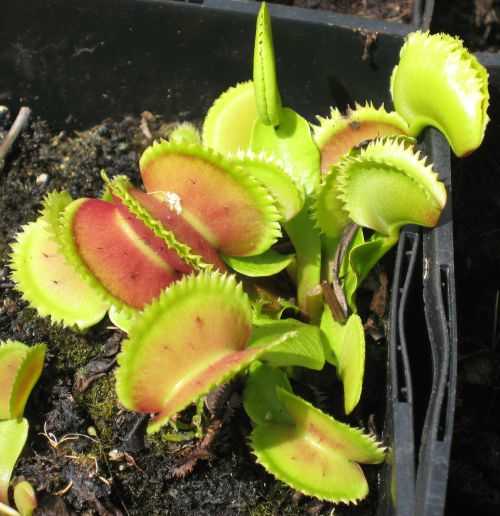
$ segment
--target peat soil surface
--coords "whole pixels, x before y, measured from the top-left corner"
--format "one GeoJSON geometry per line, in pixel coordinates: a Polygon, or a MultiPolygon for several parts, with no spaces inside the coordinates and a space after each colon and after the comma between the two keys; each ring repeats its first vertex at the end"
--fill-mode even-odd
{"type": "MultiPolygon", "coordinates": [[[[14,481],[24,477],[35,486],[39,502],[38,514],[52,515],[79,514],[179,514],[218,515],[247,514],[270,515],[329,514],[333,506],[297,494],[268,475],[253,459],[247,445],[250,424],[241,407],[240,386],[236,381],[210,412],[206,406],[201,420],[204,436],[201,440],[192,438],[194,408],[186,410],[177,421],[179,432],[170,427],[150,438],[144,434],[148,416],[131,413],[119,406],[115,396],[113,370],[123,334],[106,319],[83,335],[50,323],[49,318],[40,318],[21,298],[10,279],[9,262],[10,245],[21,226],[37,217],[44,195],[55,189],[67,189],[74,198],[100,195],[102,191],[100,173],[103,168],[109,177],[123,173],[139,184],[138,157],[154,138],[165,137],[172,127],[146,112],[141,118],[126,117],[116,123],[108,120],[88,130],[77,132],[55,132],[35,116],[17,140],[0,175],[0,340],[14,339],[30,344],[45,342],[48,347],[43,373],[30,398],[25,414],[30,424],[28,443],[14,471],[14,481]]],[[[385,411],[386,347],[384,338],[376,342],[368,338],[363,400],[349,420],[352,424],[380,432],[385,411]]],[[[322,373],[309,373],[295,385],[296,391],[336,417],[343,420],[341,387],[331,366],[322,373]]],[[[356,507],[342,505],[335,509],[337,514],[374,515],[377,506],[380,466],[363,467],[370,485],[370,496],[356,507]]],[[[0,108],[0,142],[13,122],[12,113],[0,108]]],[[[373,294],[366,290],[368,305],[373,294]]],[[[370,281],[378,282],[375,274],[370,281]]]]}
{"type": "Polygon", "coordinates": [[[380,19],[392,22],[405,23],[410,23],[412,16],[413,0],[269,0],[269,3],[275,3],[313,9],[326,10],[330,10],[345,14],[363,16],[361,17],[380,19]]]}
{"type": "Polygon", "coordinates": [[[496,52],[500,51],[500,0],[436,0],[431,28],[432,32],[445,32],[453,35],[457,35],[462,39],[469,50],[475,52],[479,51],[496,52]]]}

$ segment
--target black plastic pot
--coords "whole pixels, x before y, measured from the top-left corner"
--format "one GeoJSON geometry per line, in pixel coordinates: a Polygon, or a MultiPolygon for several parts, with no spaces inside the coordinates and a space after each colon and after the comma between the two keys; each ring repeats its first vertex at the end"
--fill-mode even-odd
{"type": "MultiPolygon", "coordinates": [[[[383,20],[377,20],[359,16],[346,15],[339,13],[317,9],[308,9],[300,7],[271,4],[276,13],[282,12],[299,19],[312,22],[321,22],[326,20],[335,25],[354,25],[360,29],[377,32],[382,26],[384,31],[389,32],[392,30],[398,32],[401,25],[408,27],[412,30],[420,29],[425,30],[429,28],[432,17],[434,6],[434,0],[413,0],[412,6],[411,19],[409,23],[405,24],[383,20]]],[[[254,3],[256,0],[191,0],[195,3],[202,3],[207,6],[222,7],[229,10],[234,9],[238,11],[246,8],[240,4],[254,3]]],[[[249,7],[250,11],[255,7],[249,7]]]]}
{"type": "MultiPolygon", "coordinates": [[[[52,126],[63,129],[84,128],[107,117],[121,118],[126,113],[138,114],[147,109],[169,119],[200,120],[214,99],[231,84],[250,79],[257,3],[208,0],[204,4],[151,0],[22,0],[4,5],[0,25],[0,100],[14,111],[22,104],[30,105],[35,114],[46,118],[52,126]]],[[[403,232],[397,256],[392,299],[388,365],[387,410],[384,438],[391,449],[380,494],[380,514],[413,514],[436,504],[438,515],[444,496],[436,491],[445,485],[454,394],[454,364],[449,351],[454,342],[452,241],[449,237],[450,219],[445,218],[440,227],[423,234],[412,227],[403,232]],[[447,425],[442,454],[438,454],[442,436],[437,429],[444,410],[447,425]],[[428,379],[426,388],[416,390],[411,386],[421,378],[428,379]],[[443,382],[448,384],[447,405],[444,401],[443,382]],[[422,263],[427,264],[423,273],[425,289],[422,289],[422,263]],[[415,457],[421,441],[420,460],[415,457]],[[445,291],[441,286],[444,277],[447,282],[445,291]],[[448,304],[441,299],[444,291],[448,304]]],[[[365,19],[362,27],[356,17],[271,5],[278,75],[283,102],[312,121],[315,114],[326,116],[330,106],[345,107],[355,101],[390,105],[389,78],[405,36],[413,27],[365,19]],[[376,40],[371,45],[364,27],[376,32],[376,40]]],[[[446,149],[436,132],[429,132],[425,144],[444,179],[449,179],[446,149]]]]}

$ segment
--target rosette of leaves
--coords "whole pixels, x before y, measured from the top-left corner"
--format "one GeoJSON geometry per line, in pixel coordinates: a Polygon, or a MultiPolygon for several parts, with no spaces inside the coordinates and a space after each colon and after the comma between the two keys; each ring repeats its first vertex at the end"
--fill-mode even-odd
{"type": "MultiPolygon", "coordinates": [[[[330,417],[292,393],[291,377],[298,366],[321,371],[326,360],[335,366],[344,389],[344,411],[349,415],[359,402],[364,373],[365,345],[363,323],[356,313],[355,292],[376,262],[397,242],[401,226],[408,223],[435,226],[446,201],[446,192],[429,165],[413,148],[413,126],[408,117],[368,104],[349,109],[344,117],[335,109],[315,127],[282,103],[277,82],[270,20],[264,3],[257,19],[253,80],[231,87],[216,100],[204,120],[201,134],[191,124],[181,124],[166,141],[155,143],[141,156],[139,165],[145,191],[135,188],[122,176],[111,180],[103,175],[108,189],[103,199],[71,199],[67,193],[52,193],[46,198],[40,219],[24,228],[13,247],[12,274],[24,296],[41,314],[82,330],[100,320],[108,310],[113,321],[130,332],[118,358],[117,391],[121,403],[130,410],[155,414],[147,429],[153,433],[184,408],[233,376],[245,374],[244,406],[254,426],[250,442],[258,461],[272,474],[302,492],[335,502],[354,502],[366,496],[368,488],[359,464],[380,463],[385,451],[375,438],[330,417]],[[254,288],[251,300],[230,270],[245,278],[245,289],[251,284],[250,278],[274,275],[285,270],[297,294],[299,318],[282,318],[286,307],[294,306],[294,300],[275,300],[278,307],[270,314],[261,309],[267,298],[254,288]],[[274,246],[284,228],[294,251],[283,256],[274,246]]],[[[400,83],[393,78],[393,93],[400,83]]]]}
{"type": "Polygon", "coordinates": [[[0,513],[15,516],[15,515],[30,516],[37,504],[34,488],[26,481],[20,482],[14,488],[13,495],[17,511],[9,505],[9,485],[13,469],[24,447],[28,434],[28,422],[23,416],[24,409],[30,393],[40,376],[43,367],[46,345],[40,344],[30,347],[16,341],[0,342],[0,488],[0,513]]]}

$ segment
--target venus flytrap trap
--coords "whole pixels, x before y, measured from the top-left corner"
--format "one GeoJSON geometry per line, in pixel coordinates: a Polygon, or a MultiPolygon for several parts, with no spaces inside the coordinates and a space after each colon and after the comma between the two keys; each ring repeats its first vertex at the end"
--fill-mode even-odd
{"type": "Polygon", "coordinates": [[[144,190],[135,187],[127,178],[102,175],[106,188],[102,199],[74,199],[66,192],[48,194],[39,220],[24,227],[13,244],[12,275],[25,299],[44,316],[82,332],[106,316],[129,334],[118,357],[117,391],[120,402],[129,410],[154,414],[147,431],[156,432],[179,412],[218,386],[239,374],[244,377],[243,405],[254,427],[249,442],[258,461],[273,475],[303,493],[334,502],[357,502],[368,494],[368,485],[359,464],[382,463],[386,449],[372,436],[335,420],[292,392],[301,367],[321,371],[327,362],[335,366],[344,391],[344,412],[349,415],[360,401],[365,365],[365,339],[362,321],[357,313],[356,292],[375,264],[396,244],[403,224],[436,225],[446,201],[446,190],[424,158],[413,150],[418,132],[427,124],[441,128],[459,154],[468,152],[480,143],[486,121],[487,90],[485,74],[454,40],[417,33],[408,37],[390,84],[397,112],[358,103],[343,116],[337,108],[315,126],[282,104],[277,81],[270,19],[264,3],[257,19],[253,79],[230,88],[217,99],[205,117],[201,133],[192,124],[180,124],[165,141],[156,142],[144,152],[139,163],[144,190]],[[265,291],[252,278],[267,278],[272,283],[278,273],[297,292],[293,300],[265,291]],[[442,97],[448,97],[463,68],[467,83],[453,91],[451,103],[427,101],[428,87],[436,88],[442,97]],[[415,75],[413,60],[424,49],[426,67],[416,86],[410,79],[415,75]],[[282,236],[290,240],[286,255],[277,243],[282,236]],[[455,130],[466,123],[470,137],[455,130]],[[283,317],[293,310],[295,317],[283,317]]]}
{"type": "Polygon", "coordinates": [[[17,484],[14,488],[13,495],[17,511],[9,505],[9,485],[13,469],[25,445],[28,434],[28,422],[23,416],[25,406],[31,391],[40,376],[43,366],[46,347],[41,344],[30,347],[16,341],[0,342],[0,499],[0,514],[5,514],[11,516],[30,516],[37,504],[34,489],[28,482],[24,481],[17,484]]]}

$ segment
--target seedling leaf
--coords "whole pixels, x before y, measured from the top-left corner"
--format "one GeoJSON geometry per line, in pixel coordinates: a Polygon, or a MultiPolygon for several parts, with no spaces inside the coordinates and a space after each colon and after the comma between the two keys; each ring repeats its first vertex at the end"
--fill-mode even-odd
{"type": "Polygon", "coordinates": [[[214,103],[206,115],[203,126],[203,145],[211,148],[223,154],[234,153],[240,150],[244,150],[249,147],[253,124],[258,117],[254,91],[253,81],[248,81],[227,89],[214,103]]]}
{"type": "MultiPolygon", "coordinates": [[[[54,240],[50,225],[46,223],[47,218],[55,218],[54,212],[47,211],[43,217],[23,227],[22,232],[18,233],[16,242],[12,246],[11,262],[12,278],[16,284],[16,289],[22,293],[22,297],[43,316],[50,316],[53,322],[60,322],[66,326],[77,326],[81,331],[100,321],[104,316],[108,308],[108,303],[102,299],[93,287],[67,260],[54,240]]],[[[54,225],[59,223],[53,220],[54,225]]]]}
{"type": "Polygon", "coordinates": [[[425,126],[431,125],[443,132],[456,155],[460,157],[468,155],[481,144],[489,117],[487,113],[489,99],[487,70],[467,50],[460,39],[446,34],[432,34],[419,32],[409,34],[401,50],[399,63],[394,69],[391,79],[391,92],[395,108],[409,124],[411,135],[417,136],[425,126]]]}
{"type": "Polygon", "coordinates": [[[250,256],[260,254],[269,248],[281,234],[278,221],[280,216],[272,197],[258,182],[224,157],[209,149],[191,145],[174,144],[163,141],[148,148],[141,157],[140,167],[143,180],[148,193],[161,192],[175,194],[179,199],[182,217],[193,227],[216,249],[224,255],[233,256],[250,256]]]}
{"type": "Polygon", "coordinates": [[[262,123],[269,126],[276,126],[281,123],[281,100],[277,83],[272,32],[270,17],[265,2],[263,2],[260,9],[257,20],[255,39],[253,75],[253,82],[255,90],[255,100],[258,113],[262,123]]]}
{"type": "Polygon", "coordinates": [[[22,451],[26,441],[28,433],[28,423],[26,419],[19,418],[0,421],[0,503],[8,505],[8,491],[11,475],[18,458],[22,451]]]}
{"type": "Polygon", "coordinates": [[[251,444],[258,461],[271,473],[276,477],[302,493],[334,502],[355,502],[365,497],[368,493],[368,485],[358,462],[370,464],[383,462],[385,456],[383,447],[371,436],[366,435],[362,431],[339,422],[314,407],[304,400],[278,387],[277,393],[294,424],[273,423],[259,426],[251,433],[251,444]]]}
{"type": "Polygon", "coordinates": [[[124,343],[118,359],[120,366],[117,372],[117,391],[121,403],[129,409],[141,412],[161,412],[150,424],[148,431],[153,433],[173,415],[184,408],[194,399],[209,391],[216,385],[231,378],[261,354],[264,348],[245,349],[251,333],[251,310],[248,298],[234,278],[216,273],[203,272],[196,276],[187,276],[173,286],[145,309],[130,332],[128,340],[124,343]]]}
{"type": "Polygon", "coordinates": [[[29,482],[24,480],[17,484],[14,488],[14,501],[17,508],[21,516],[31,516],[33,512],[37,506],[37,500],[35,491],[33,487],[29,482]]]}
{"type": "Polygon", "coordinates": [[[30,347],[17,341],[8,341],[4,342],[0,342],[0,370],[2,373],[0,380],[0,420],[5,419],[14,419],[22,416],[26,402],[33,387],[36,383],[42,371],[46,349],[45,345],[40,344],[30,347]]]}

